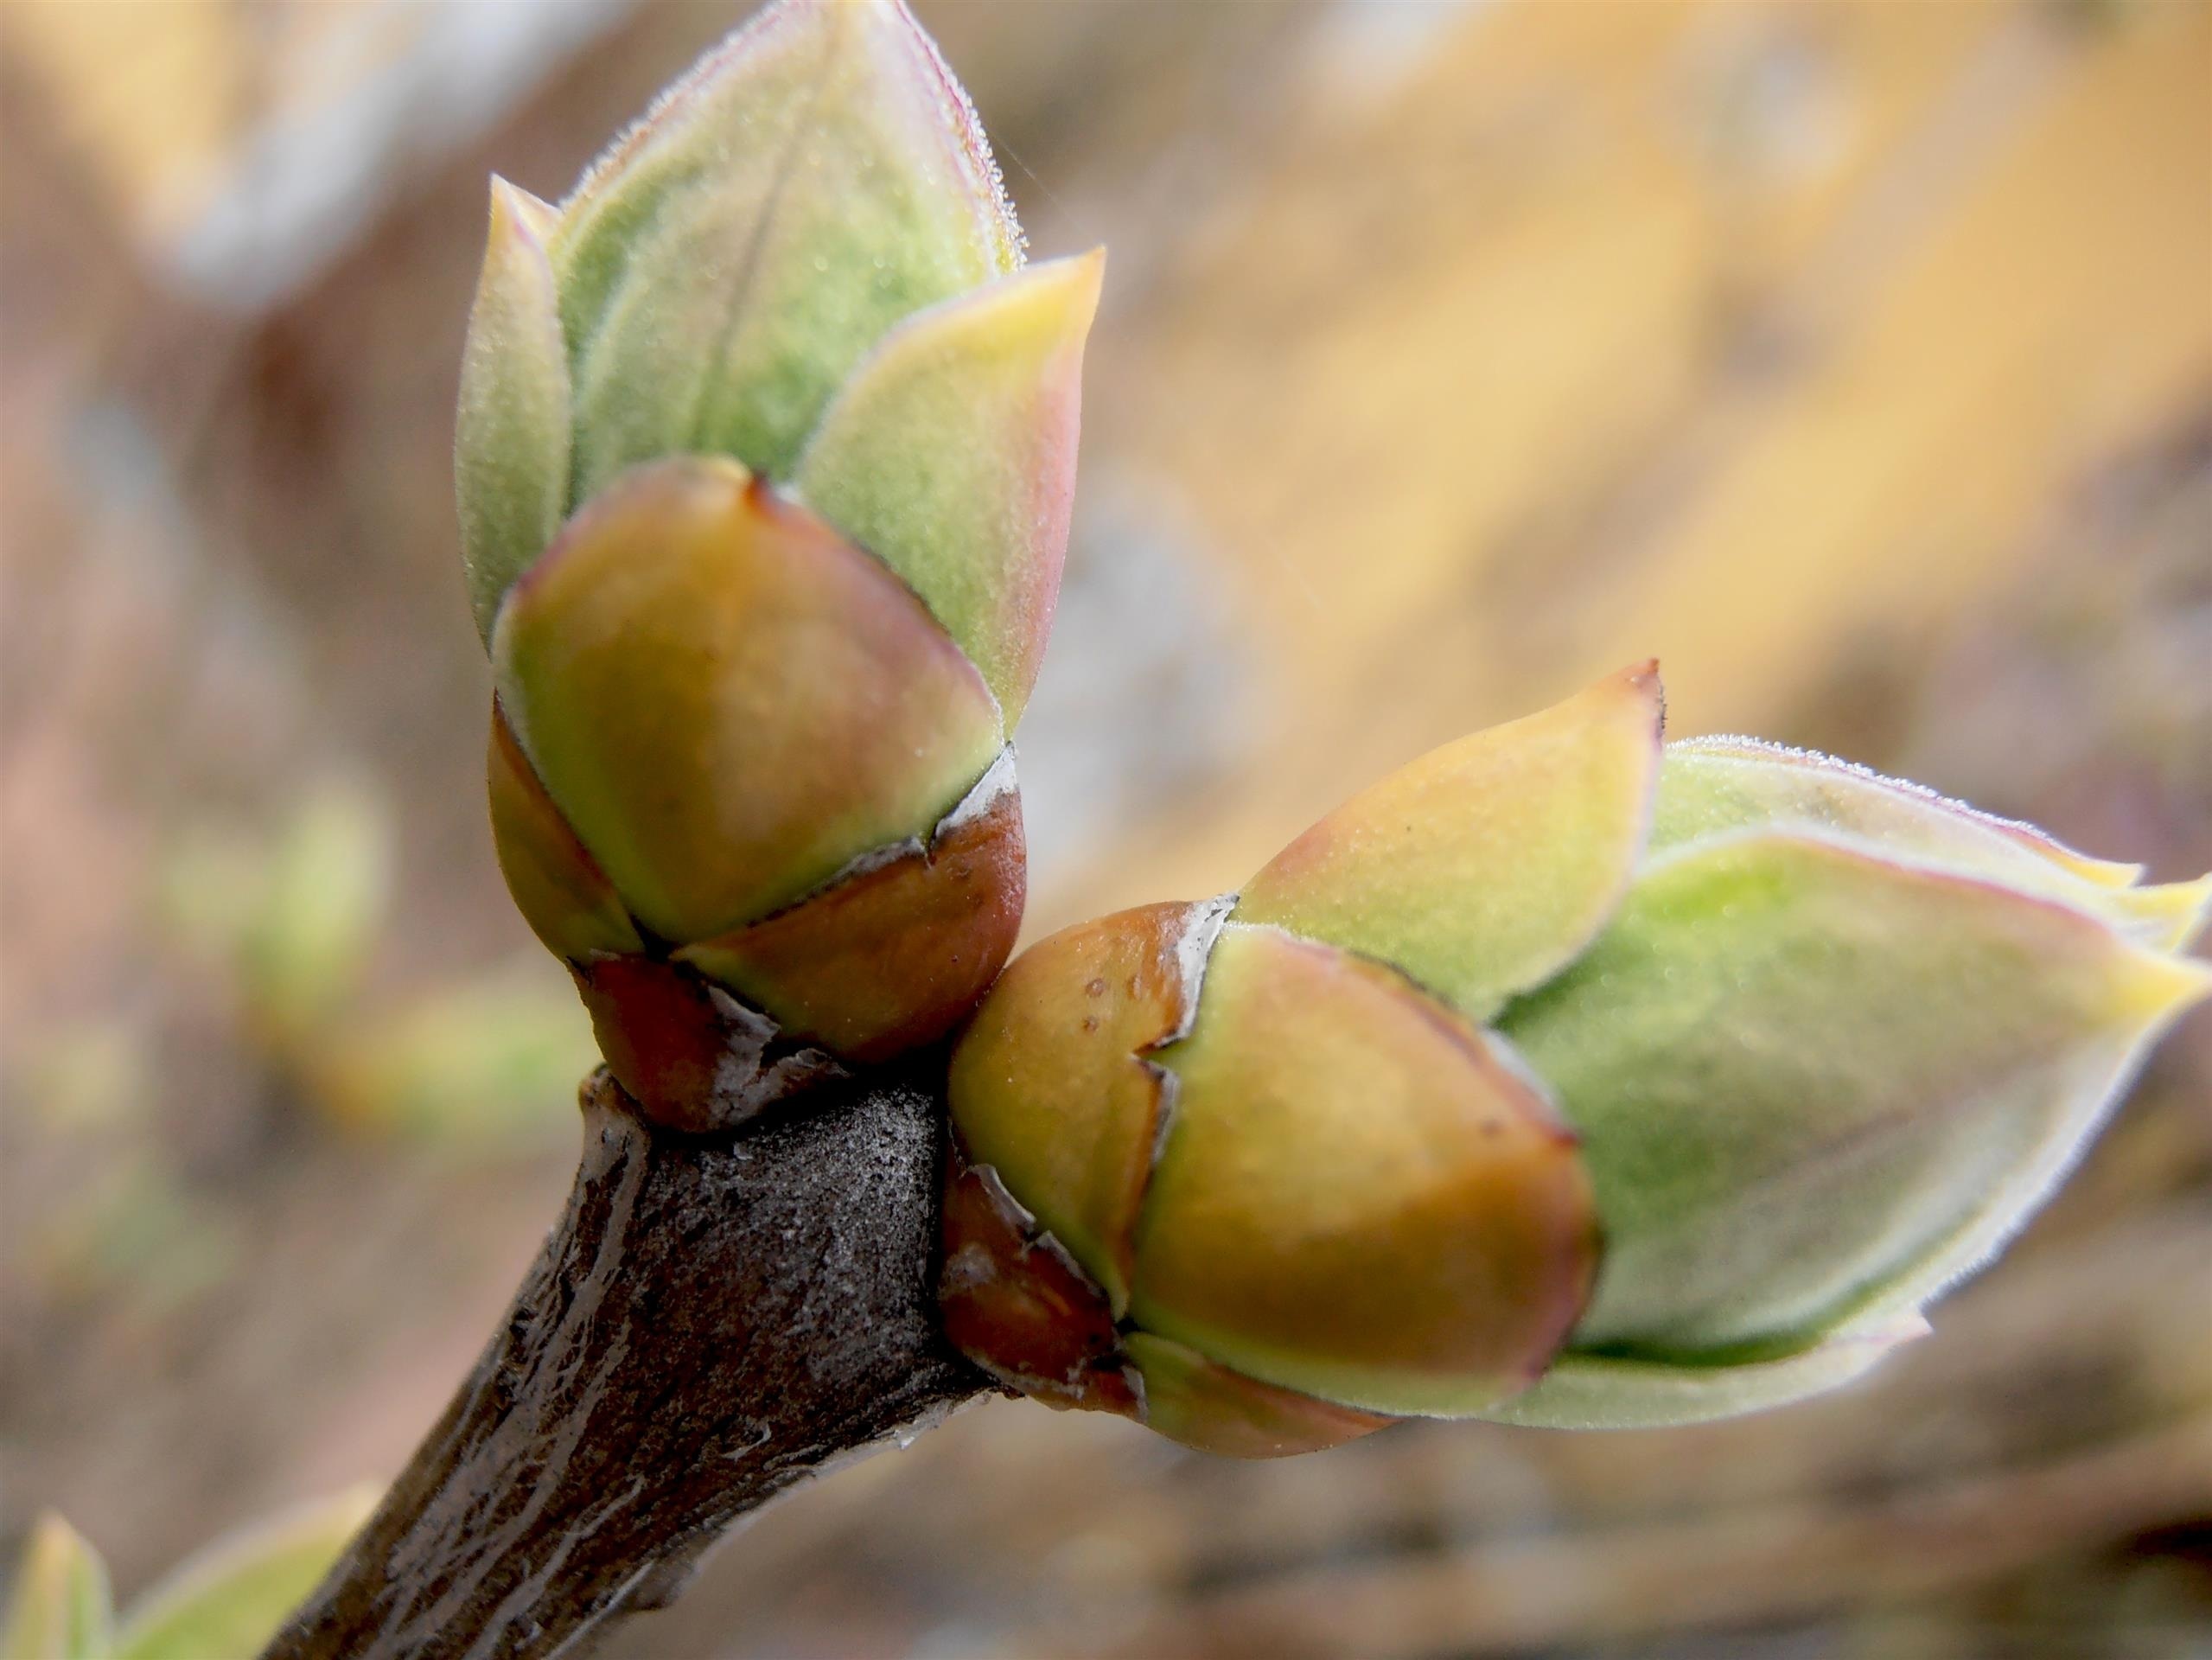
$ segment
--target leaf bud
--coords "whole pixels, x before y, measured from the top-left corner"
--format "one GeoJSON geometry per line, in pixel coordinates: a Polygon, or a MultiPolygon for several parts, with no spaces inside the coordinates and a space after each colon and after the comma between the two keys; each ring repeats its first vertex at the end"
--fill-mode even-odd
{"type": "Polygon", "coordinates": [[[1350,1438],[1406,1413],[1465,1414],[1526,1388],[1562,1342],[1585,1296],[1597,1250],[1588,1187],[1570,1132],[1504,1049],[1393,970],[1342,948],[1224,918],[1219,905],[1146,907],[1069,929],[1022,954],[984,1004],[955,1052],[949,1087],[959,1153],[948,1216],[944,1303],[950,1335],[1000,1377],[1052,1403],[1121,1409],[1193,1446],[1251,1455],[1300,1451],[1350,1438]],[[998,1200],[961,1197],[965,1183],[998,1200]]]}
{"type": "Polygon", "coordinates": [[[1926,1328],[1922,1306],[1991,1255],[2051,1190],[2165,1025],[2212,987],[2212,972],[2176,954],[2203,919],[2212,882],[2143,888],[2138,869],[2087,859],[2039,833],[1827,758],[1731,738],[1662,746],[1659,679],[1645,664],[1546,711],[1427,755],[1337,808],[1227,900],[1126,912],[1057,935],[1017,959],[978,1012],[953,1059],[957,1174],[994,1203],[949,1207],[944,1300],[953,1339],[1010,1383],[1055,1403],[1121,1410],[1188,1444],[1247,1455],[1329,1445],[1396,1415],[1471,1416],[1574,1427],[1680,1422],[1745,1411],[1836,1387],[1926,1328]],[[1043,1262],[1058,1276],[1049,1299],[1028,1290],[1043,1262]]]}
{"type": "Polygon", "coordinates": [[[1010,951],[1023,899],[1023,857],[1010,739],[1037,670],[1060,583],[1074,474],[1083,346],[1100,294],[1102,252],[1023,267],[1021,237],[967,99],[900,0],[780,0],[709,54],[554,207],[494,179],[489,239],[463,360],[456,473],[468,589],[494,670],[489,794],[502,869],[532,930],[574,970],[616,1075],[655,1114],[692,1128],[733,1121],[812,1078],[934,1039],[970,1010],[1010,951]]]}

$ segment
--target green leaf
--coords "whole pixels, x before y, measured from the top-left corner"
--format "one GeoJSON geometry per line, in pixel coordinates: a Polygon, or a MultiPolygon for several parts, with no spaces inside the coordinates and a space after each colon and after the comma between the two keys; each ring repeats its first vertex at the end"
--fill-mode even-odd
{"type": "Polygon", "coordinates": [[[1010,732],[1018,720],[1042,661],[1063,565],[1074,482],[1083,348],[1098,299],[1104,261],[1103,252],[1037,265],[907,319],[877,346],[833,402],[800,461],[794,481],[806,501],[850,538],[883,559],[914,588],[979,668],[1000,702],[1010,732]]]}
{"type": "Polygon", "coordinates": [[[277,1033],[296,1041],[335,1014],[359,984],[389,908],[393,835],[386,800],[364,781],[332,777],[310,785],[266,857],[264,889],[241,943],[241,974],[257,1010],[277,1033]]]}
{"type": "Polygon", "coordinates": [[[564,514],[569,485],[571,424],[569,371],[551,269],[544,242],[554,225],[552,209],[500,178],[493,178],[488,245],[464,348],[456,418],[455,462],[464,575],[479,631],[488,643],[500,601],[513,581],[548,545],[564,514]]]}
{"type": "Polygon", "coordinates": [[[239,1660],[265,1648],[292,1610],[316,1587],[376,1505],[378,1490],[364,1486],[304,1506],[219,1540],[181,1565],[131,1610],[114,1649],[114,1660],[239,1660]]]}
{"type": "Polygon", "coordinates": [[[2049,1191],[2158,1031],[2212,982],[2204,967],[2133,947],[2097,916],[1975,877],[1884,859],[1856,844],[1757,832],[1695,845],[1659,860],[1641,876],[1611,927],[1565,976],[1508,1010],[1499,1023],[1553,1088],[1583,1138],[1607,1235],[1607,1260],[1573,1347],[1634,1358],[1750,1359],[1800,1350],[1871,1312],[1909,1310],[1987,1255],[2049,1191]]]}
{"type": "Polygon", "coordinates": [[[570,1127],[558,1106],[600,1057],[571,980],[549,959],[535,954],[475,975],[436,986],[394,1008],[365,1013],[333,1033],[316,1055],[317,1096],[350,1128],[417,1138],[444,1148],[471,1150],[558,1135],[570,1127]]]}
{"type": "Polygon", "coordinates": [[[1303,834],[1243,889],[1235,917],[1329,942],[1392,963],[1477,1022],[1488,1020],[1509,996],[1543,982],[1574,959],[1613,913],[1642,848],[1659,762],[1661,693],[1654,665],[1622,673],[1548,710],[1434,750],[1355,797],[1303,834]]]}
{"type": "Polygon", "coordinates": [[[566,204],[551,246],[575,382],[577,457],[571,502],[584,501],[624,466],[682,450],[730,455],[769,477],[785,477],[832,395],[869,348],[900,318],[1017,268],[1020,240],[972,109],[928,39],[896,0],[789,0],[762,13],[702,61],[591,172],[566,204]]]}
{"type": "Polygon", "coordinates": [[[1861,1378],[1904,1344],[1928,1334],[1927,1324],[1916,1314],[1845,1328],[1806,1350],[1774,1359],[1700,1367],[1573,1353],[1563,1356],[1533,1388],[1482,1414],[1493,1421],[1533,1427],[1575,1429],[1618,1429],[1667,1427],[1718,1421],[1826,1393],[1861,1378]]]}
{"type": "Polygon", "coordinates": [[[112,1612],[108,1576],[99,1554],[65,1520],[48,1511],[35,1523],[16,1573],[13,1599],[0,1649],[6,1660],[106,1660],[112,1651],[112,1612]]]}
{"type": "Polygon", "coordinates": [[[1654,807],[1651,846],[1655,852],[1743,829],[1800,829],[1860,839],[1922,863],[1941,863],[2098,913],[2137,943],[2164,949],[2180,948],[2199,930],[2212,903],[2212,876],[2193,882],[2138,887],[2143,867],[2090,859],[2027,824],[1996,817],[1922,787],[1819,754],[1743,738],[1704,738],[1675,743],[1667,748],[1654,807]]]}

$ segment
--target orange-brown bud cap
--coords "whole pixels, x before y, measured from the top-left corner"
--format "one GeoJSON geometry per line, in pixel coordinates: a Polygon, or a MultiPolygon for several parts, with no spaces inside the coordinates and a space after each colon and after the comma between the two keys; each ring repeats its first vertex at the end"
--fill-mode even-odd
{"type": "Polygon", "coordinates": [[[1099,1375],[1134,1375],[1138,1416],[1187,1444],[1255,1456],[1335,1443],[1400,1414],[1472,1414],[1527,1385],[1564,1341],[1588,1293],[1597,1252],[1588,1187],[1571,1136],[1504,1047],[1392,969],[1277,929],[1223,923],[1222,903],[1147,907],[1070,929],[1023,954],[986,999],[955,1053],[949,1087],[955,1128],[966,1158],[1028,1218],[1017,1253],[992,1246],[961,1205],[947,1217],[950,1259],[995,1264],[994,1274],[947,1280],[957,1342],[1008,1381],[1067,1404],[1130,1407],[1093,1398],[1099,1375]],[[1119,1329],[1121,1342],[1102,1356],[1100,1331],[1119,1329]],[[1049,1284],[1030,1283],[1030,1263],[1049,1266],[1049,1284]]]}

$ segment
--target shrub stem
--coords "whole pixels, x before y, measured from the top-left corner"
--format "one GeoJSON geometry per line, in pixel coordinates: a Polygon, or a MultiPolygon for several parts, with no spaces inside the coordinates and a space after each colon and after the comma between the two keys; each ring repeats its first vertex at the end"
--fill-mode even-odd
{"type": "Polygon", "coordinates": [[[603,1069],[583,1086],[583,1157],[569,1204],[475,1369],[346,1555],[265,1650],[265,1660],[524,1660],[577,1653],[615,1617],[671,1601],[706,1548],[740,1518],[838,1460],[927,1426],[992,1386],[941,1338],[929,1272],[938,1238],[946,1116],[934,1076],[911,1069],[832,1083],[731,1134],[692,1138],[652,1127],[603,1069]]]}

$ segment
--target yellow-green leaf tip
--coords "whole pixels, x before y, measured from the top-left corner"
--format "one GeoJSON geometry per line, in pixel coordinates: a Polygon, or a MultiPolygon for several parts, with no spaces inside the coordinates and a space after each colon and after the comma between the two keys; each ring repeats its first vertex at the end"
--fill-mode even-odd
{"type": "Polygon", "coordinates": [[[784,478],[832,394],[867,351],[901,318],[1007,273],[1020,264],[1020,239],[972,108],[929,42],[902,6],[800,0],[766,10],[706,56],[590,172],[566,203],[552,248],[577,385],[577,445],[574,498],[582,501],[628,465],[684,449],[730,455],[773,478],[784,478]]]}
{"type": "Polygon", "coordinates": [[[1083,348],[1104,278],[1104,250],[1041,264],[906,319],[874,348],[832,403],[797,466],[796,486],[810,505],[910,584],[983,672],[1012,726],[1019,718],[1041,662],[1064,563],[1074,483],[1083,348]]]}
{"type": "Polygon", "coordinates": [[[551,209],[503,180],[494,177],[487,248],[464,349],[456,418],[456,475],[464,576],[479,631],[488,641],[501,597],[551,541],[566,512],[571,436],[569,363],[558,316],[555,278],[545,246],[554,220],[551,209]]]}
{"type": "Polygon", "coordinates": [[[561,522],[630,467],[681,454],[721,455],[786,484],[807,456],[812,487],[833,520],[915,585],[984,672],[1012,725],[1033,680],[1057,589],[1073,486],[1082,341],[1097,297],[1097,254],[1022,272],[1023,240],[968,98],[906,7],[888,0],[786,0],[767,8],[708,53],[596,162],[557,208],[494,178],[490,233],[465,355],[457,415],[456,473],[464,570],[480,631],[488,639],[502,595],[548,546],[561,522]]]}
{"type": "Polygon", "coordinates": [[[10,1660],[105,1660],[112,1652],[112,1604],[106,1567],[95,1549],[61,1516],[48,1511],[35,1523],[16,1568],[8,1618],[0,1636],[0,1652],[10,1660]]]}
{"type": "Polygon", "coordinates": [[[1243,888],[1236,916],[1348,948],[1392,963],[1476,1021],[1488,1020],[1509,997],[1552,978],[1590,942],[1620,901],[1643,846],[1660,763],[1663,700],[1655,663],[1628,668],[1554,707],[1434,750],[1355,797],[1298,838],[1243,888]]]}

